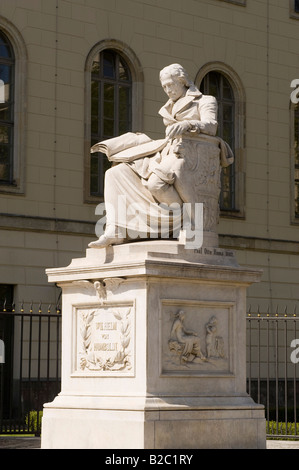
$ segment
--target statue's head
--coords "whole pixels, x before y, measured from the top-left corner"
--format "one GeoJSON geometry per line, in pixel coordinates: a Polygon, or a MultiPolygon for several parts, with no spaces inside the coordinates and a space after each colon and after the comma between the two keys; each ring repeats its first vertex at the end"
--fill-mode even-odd
{"type": "Polygon", "coordinates": [[[176,317],[182,321],[184,320],[185,316],[185,312],[182,310],[181,310],[176,313],[176,317]]]}
{"type": "Polygon", "coordinates": [[[167,66],[160,71],[160,81],[163,88],[166,93],[171,100],[175,101],[185,95],[190,86],[193,90],[194,85],[192,81],[190,80],[186,71],[180,64],[172,64],[167,66]]]}
{"type": "Polygon", "coordinates": [[[162,84],[162,80],[166,77],[171,77],[172,79],[180,81],[186,88],[189,88],[192,84],[185,69],[179,64],[171,64],[171,65],[164,67],[160,72],[160,80],[162,84]]]}

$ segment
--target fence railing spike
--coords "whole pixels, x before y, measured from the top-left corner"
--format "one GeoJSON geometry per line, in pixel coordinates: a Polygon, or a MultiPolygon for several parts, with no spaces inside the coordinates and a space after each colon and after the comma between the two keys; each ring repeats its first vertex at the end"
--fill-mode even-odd
{"type": "Polygon", "coordinates": [[[288,316],[287,311],[287,306],[285,306],[284,316],[287,317],[288,316]]]}
{"type": "Polygon", "coordinates": [[[59,314],[61,313],[60,301],[62,293],[62,291],[61,291],[58,297],[56,305],[56,313],[59,314]]]}
{"type": "Polygon", "coordinates": [[[249,308],[247,314],[250,318],[251,315],[251,305],[250,303],[249,308]]]}
{"type": "Polygon", "coordinates": [[[257,312],[257,316],[260,317],[261,316],[260,311],[260,307],[258,304],[257,312]]]}

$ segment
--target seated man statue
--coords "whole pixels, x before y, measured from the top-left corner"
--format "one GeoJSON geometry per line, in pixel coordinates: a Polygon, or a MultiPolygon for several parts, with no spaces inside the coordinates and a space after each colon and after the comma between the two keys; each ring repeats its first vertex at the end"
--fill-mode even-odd
{"type": "MultiPolygon", "coordinates": [[[[159,112],[166,127],[165,139],[155,141],[142,134],[129,133],[114,139],[99,143],[92,147],[91,152],[106,148],[106,154],[114,164],[105,174],[104,196],[106,207],[106,228],[98,240],[90,243],[89,247],[103,248],[112,245],[120,244],[138,238],[156,238],[163,235],[164,219],[171,219],[173,229],[181,224],[183,203],[202,203],[204,212],[203,221],[203,232],[215,232],[218,221],[218,204],[220,189],[220,178],[221,166],[228,166],[233,160],[231,149],[222,139],[215,137],[217,130],[217,102],[214,97],[203,95],[189,78],[184,68],[178,64],[173,64],[164,68],[160,73],[160,82],[169,99],[159,112]],[[136,230],[136,210],[134,216],[129,207],[138,207],[139,224],[136,230]],[[116,210],[121,200],[123,209],[116,210]],[[119,144],[109,153],[114,144],[119,144]]],[[[190,223],[194,223],[194,215],[191,210],[190,223]]]]}

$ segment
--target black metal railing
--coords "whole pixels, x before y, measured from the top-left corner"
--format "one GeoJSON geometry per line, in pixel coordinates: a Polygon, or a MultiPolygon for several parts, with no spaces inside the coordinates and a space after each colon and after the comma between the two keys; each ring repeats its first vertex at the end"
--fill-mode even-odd
{"type": "Polygon", "coordinates": [[[299,439],[299,425],[297,421],[299,414],[299,402],[297,398],[299,389],[299,318],[296,313],[296,308],[291,314],[285,309],[283,313],[277,311],[273,314],[269,311],[262,313],[258,310],[253,314],[250,308],[247,314],[247,377],[248,393],[256,402],[264,405],[267,424],[267,437],[273,437],[299,439]]]}
{"type": "Polygon", "coordinates": [[[5,362],[0,364],[0,434],[31,434],[40,435],[43,404],[53,400],[60,390],[61,370],[61,311],[58,305],[45,307],[41,304],[22,304],[17,311],[15,305],[7,306],[5,302],[0,310],[0,339],[2,335],[5,348],[5,362]]]}
{"type": "MultiPolygon", "coordinates": [[[[21,304],[17,311],[15,305],[9,306],[0,303],[0,339],[5,343],[5,362],[0,364],[0,434],[31,434],[40,435],[40,426],[43,404],[53,400],[60,390],[61,384],[61,311],[59,305],[47,306],[41,304],[21,304]]],[[[295,312],[260,312],[258,308],[254,313],[249,309],[247,316],[247,382],[248,392],[256,402],[264,405],[267,425],[267,437],[299,439],[299,402],[298,398],[299,384],[299,317],[295,312]]]]}

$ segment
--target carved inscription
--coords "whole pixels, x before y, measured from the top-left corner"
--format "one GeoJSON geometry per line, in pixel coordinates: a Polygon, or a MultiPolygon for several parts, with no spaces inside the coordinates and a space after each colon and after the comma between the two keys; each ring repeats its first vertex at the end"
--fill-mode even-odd
{"type": "Polygon", "coordinates": [[[100,330],[100,338],[106,342],[96,343],[94,345],[94,351],[117,351],[118,347],[118,343],[110,343],[105,341],[109,341],[110,337],[110,332],[115,331],[117,331],[117,322],[97,322],[95,326],[96,330],[100,330]]]}
{"type": "Polygon", "coordinates": [[[219,248],[210,248],[202,247],[198,249],[194,249],[194,253],[195,253],[212,256],[232,257],[234,257],[234,255],[233,251],[221,249],[219,248]]]}
{"type": "Polygon", "coordinates": [[[79,371],[126,372],[133,371],[134,349],[133,307],[123,307],[118,306],[112,307],[105,306],[97,309],[80,309],[77,313],[78,328],[77,341],[77,362],[79,371]]]}

